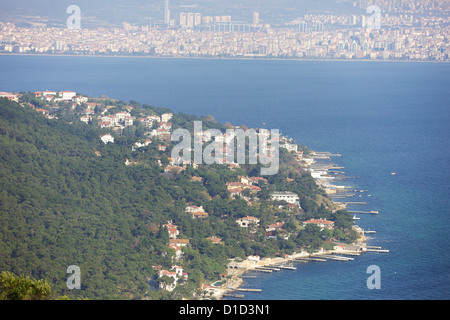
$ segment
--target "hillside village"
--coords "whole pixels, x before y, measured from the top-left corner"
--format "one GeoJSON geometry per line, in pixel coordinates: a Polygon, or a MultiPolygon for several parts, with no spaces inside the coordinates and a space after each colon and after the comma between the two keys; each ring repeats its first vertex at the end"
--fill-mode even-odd
{"type": "MultiPolygon", "coordinates": [[[[195,170],[200,166],[180,158],[171,158],[170,154],[173,144],[170,140],[171,134],[175,128],[179,128],[181,122],[174,113],[154,108],[144,108],[140,105],[104,98],[93,98],[71,91],[37,91],[32,93],[17,93],[1,92],[0,96],[19,103],[24,107],[29,107],[50,120],[70,116],[71,122],[78,121],[99,129],[98,139],[106,145],[117,143],[117,139],[123,139],[124,133],[140,130],[140,138],[127,145],[129,157],[123,163],[127,166],[145,165],[146,160],[139,155],[148,152],[154,152],[159,156],[150,160],[160,167],[161,173],[170,177],[189,170],[195,170]]],[[[297,193],[283,189],[277,190],[269,177],[263,177],[254,174],[250,175],[238,163],[225,160],[222,166],[231,172],[235,172],[234,180],[226,182],[224,186],[229,199],[241,199],[250,207],[258,208],[268,202],[273,211],[283,213],[273,217],[272,223],[263,224],[260,218],[253,216],[235,217],[235,223],[252,239],[262,232],[266,240],[290,241],[309,225],[315,226],[318,232],[327,231],[332,241],[335,224],[329,217],[307,217],[308,208],[302,208],[302,203],[307,203],[297,193]],[[291,217],[296,217],[293,225],[291,217]]],[[[167,231],[169,238],[168,249],[174,250],[173,265],[169,270],[157,265],[153,266],[158,275],[157,283],[160,289],[172,292],[179,284],[187,281],[190,277],[183,269],[185,247],[190,247],[190,239],[186,238],[175,221],[167,221],[161,226],[167,231]]],[[[309,172],[325,199],[327,194],[334,192],[336,187],[332,184],[326,171],[314,170],[315,153],[299,145],[292,139],[280,135],[280,148],[284,149],[282,156],[290,161],[290,166],[301,172],[309,172]]],[[[186,203],[184,214],[192,219],[205,220],[211,216],[200,203],[186,203]]],[[[323,200],[321,207],[335,213],[346,206],[323,200]]],[[[211,234],[205,239],[215,246],[224,246],[227,239],[222,239],[215,234],[211,234]]],[[[203,291],[211,292],[218,298],[222,292],[216,287],[205,281],[203,291]]],[[[256,255],[249,255],[246,260],[241,260],[242,267],[263,258],[256,255]]],[[[190,179],[201,186],[205,184],[204,178],[193,174],[190,179]]],[[[207,143],[211,138],[205,129],[201,140],[203,144],[207,143]]],[[[295,178],[285,177],[283,184],[295,183],[295,178]]],[[[228,275],[223,273],[224,278],[228,279],[235,274],[231,270],[228,275]]],[[[95,157],[103,157],[102,152],[94,150],[95,157]]],[[[302,248],[301,254],[312,248],[302,248]]]]}

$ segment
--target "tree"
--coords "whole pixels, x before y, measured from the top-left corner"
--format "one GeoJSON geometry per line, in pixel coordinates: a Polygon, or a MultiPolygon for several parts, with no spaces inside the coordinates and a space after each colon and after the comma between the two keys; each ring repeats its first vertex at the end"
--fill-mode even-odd
{"type": "Polygon", "coordinates": [[[320,248],[322,246],[323,242],[321,238],[321,232],[319,227],[315,225],[311,224],[307,224],[305,228],[300,232],[296,241],[300,246],[305,248],[309,251],[313,251],[320,248]]]}
{"type": "Polygon", "coordinates": [[[49,283],[45,280],[37,280],[31,279],[22,275],[20,276],[15,276],[12,272],[3,271],[0,275],[0,300],[43,300],[50,299],[52,295],[52,291],[49,283]]]}

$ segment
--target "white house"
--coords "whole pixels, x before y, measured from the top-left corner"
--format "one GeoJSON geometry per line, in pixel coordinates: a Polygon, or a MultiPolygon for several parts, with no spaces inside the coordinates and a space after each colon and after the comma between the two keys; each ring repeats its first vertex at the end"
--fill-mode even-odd
{"type": "Polygon", "coordinates": [[[160,278],[164,276],[170,277],[174,279],[173,283],[171,284],[165,284],[161,282],[160,284],[160,288],[166,290],[170,292],[174,290],[177,284],[177,283],[180,279],[187,280],[188,276],[188,274],[184,272],[182,267],[178,266],[174,266],[173,265],[171,271],[165,270],[163,270],[163,269],[159,271],[159,276],[160,278]]]}
{"type": "Polygon", "coordinates": [[[292,151],[297,152],[298,149],[298,145],[296,144],[284,143],[286,144],[282,144],[281,143],[280,148],[284,148],[288,150],[290,152],[292,151]]]}
{"type": "Polygon", "coordinates": [[[160,120],[161,118],[161,122],[168,122],[173,116],[173,114],[171,113],[164,113],[166,114],[162,114],[160,120]]]}
{"type": "Polygon", "coordinates": [[[247,259],[249,262],[258,263],[260,260],[260,256],[255,255],[251,255],[247,257],[247,259]]]}
{"type": "Polygon", "coordinates": [[[272,192],[271,195],[270,194],[272,200],[277,201],[285,201],[288,203],[295,204],[299,204],[299,199],[298,195],[292,192],[286,191],[282,192],[272,192]]]}
{"type": "Polygon", "coordinates": [[[243,217],[235,221],[239,224],[240,227],[247,228],[252,225],[257,226],[258,226],[260,221],[258,218],[250,216],[245,216],[247,217],[243,217]]]}
{"type": "Polygon", "coordinates": [[[100,138],[106,145],[108,142],[113,143],[114,143],[114,137],[110,134],[102,134],[100,137],[100,138]]]}
{"type": "Polygon", "coordinates": [[[198,206],[193,205],[191,206],[186,206],[185,211],[186,213],[197,212],[205,212],[203,206],[198,207],[198,206]]]}
{"type": "Polygon", "coordinates": [[[70,91],[60,91],[59,94],[63,101],[64,100],[72,100],[72,98],[76,96],[76,92],[70,91]]]}

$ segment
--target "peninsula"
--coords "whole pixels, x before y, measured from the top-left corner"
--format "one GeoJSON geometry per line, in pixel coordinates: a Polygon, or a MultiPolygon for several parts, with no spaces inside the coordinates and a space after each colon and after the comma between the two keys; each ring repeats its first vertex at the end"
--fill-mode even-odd
{"type": "Polygon", "coordinates": [[[220,299],[238,289],[242,283],[242,274],[251,270],[266,272],[277,269],[295,269],[288,263],[310,259],[351,259],[348,255],[358,255],[366,251],[364,230],[354,225],[354,216],[347,211],[345,205],[331,198],[346,190],[332,183],[336,167],[322,162],[335,155],[314,151],[284,136],[279,136],[279,169],[276,174],[264,176],[260,174],[261,164],[250,164],[227,160],[220,164],[198,164],[173,155],[172,133],[179,128],[193,133],[194,121],[202,121],[203,130],[200,141],[205,149],[211,141],[210,132],[221,132],[214,139],[226,139],[225,131],[232,129],[263,134],[260,129],[219,123],[210,115],[198,117],[132,101],[126,102],[105,97],[91,97],[69,90],[0,93],[1,198],[2,228],[0,271],[7,271],[49,281],[56,294],[94,299],[220,299]],[[72,265],[78,265],[82,275],[80,291],[66,288],[66,268],[72,265]]]}

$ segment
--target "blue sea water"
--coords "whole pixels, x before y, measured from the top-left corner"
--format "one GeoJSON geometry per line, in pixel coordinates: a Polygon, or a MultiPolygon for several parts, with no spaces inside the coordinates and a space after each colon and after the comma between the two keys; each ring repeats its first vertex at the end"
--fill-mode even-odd
{"type": "Polygon", "coordinates": [[[377,232],[368,239],[368,244],[389,249],[390,253],[366,253],[349,262],[321,262],[299,263],[296,271],[286,270],[270,274],[257,274],[255,279],[246,279],[245,287],[262,289],[262,293],[245,293],[245,299],[282,300],[325,299],[448,299],[450,295],[449,209],[450,205],[450,141],[450,65],[430,63],[237,60],[194,60],[125,58],[12,56],[0,56],[0,91],[72,90],[92,96],[104,95],[126,101],[133,100],[190,114],[203,115],[212,114],[219,122],[275,129],[316,151],[328,151],[342,154],[333,161],[344,168],[346,175],[361,178],[348,181],[359,189],[370,190],[353,201],[367,201],[367,205],[356,209],[380,211],[379,215],[360,215],[357,225],[377,232]],[[369,290],[366,285],[367,267],[378,265],[381,272],[381,289],[369,290]]]}

